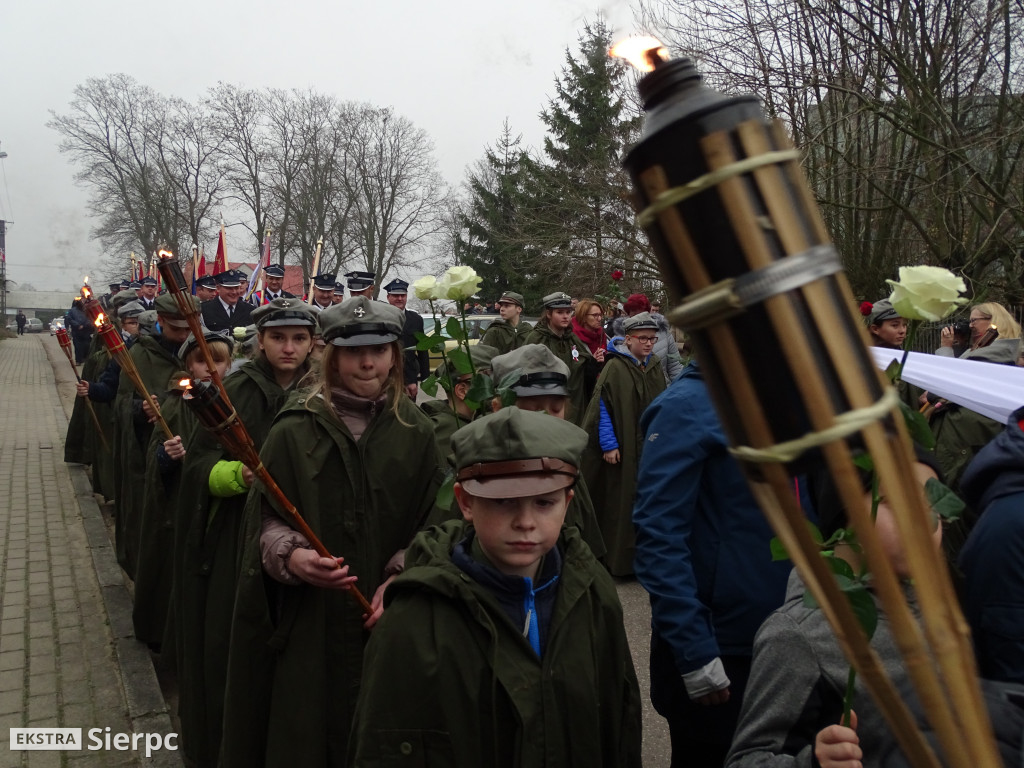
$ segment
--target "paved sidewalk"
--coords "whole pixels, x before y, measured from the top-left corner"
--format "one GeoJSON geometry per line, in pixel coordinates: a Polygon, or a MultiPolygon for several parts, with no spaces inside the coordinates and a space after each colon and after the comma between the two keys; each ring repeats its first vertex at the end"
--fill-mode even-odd
{"type": "Polygon", "coordinates": [[[0,768],[19,766],[181,766],[179,752],[161,751],[146,759],[143,752],[89,750],[88,729],[124,733],[170,733],[171,725],[147,649],[133,638],[130,599],[84,467],[63,463],[63,441],[68,422],[55,390],[55,371],[46,352],[72,377],[71,369],[54,339],[40,334],[0,341],[0,589],[0,768]],[[83,751],[10,751],[9,736],[11,727],[82,727],[83,751]]]}

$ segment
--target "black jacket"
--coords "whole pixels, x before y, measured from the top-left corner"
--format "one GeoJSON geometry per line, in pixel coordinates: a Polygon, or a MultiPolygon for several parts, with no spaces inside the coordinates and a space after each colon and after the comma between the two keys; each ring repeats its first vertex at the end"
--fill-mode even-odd
{"type": "Polygon", "coordinates": [[[250,325],[253,306],[247,302],[240,299],[236,304],[232,315],[230,319],[219,298],[214,298],[202,303],[201,307],[203,323],[210,331],[222,331],[241,326],[250,325]]]}
{"type": "Polygon", "coordinates": [[[430,375],[429,351],[417,351],[408,349],[417,345],[416,332],[424,332],[424,325],[423,318],[417,313],[404,309],[405,319],[402,334],[402,347],[406,350],[403,363],[404,367],[404,380],[406,384],[416,383],[425,379],[430,375]]]}

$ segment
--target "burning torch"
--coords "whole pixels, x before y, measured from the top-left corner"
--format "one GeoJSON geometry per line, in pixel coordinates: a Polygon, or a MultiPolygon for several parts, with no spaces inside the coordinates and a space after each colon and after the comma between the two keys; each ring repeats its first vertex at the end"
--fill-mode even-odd
{"type": "MultiPolygon", "coordinates": [[[[193,381],[186,385],[183,399],[206,429],[217,436],[218,441],[225,445],[229,453],[243,462],[262,482],[268,494],[278,506],[288,514],[293,523],[320,556],[333,559],[333,557],[312,530],[295,507],[288,499],[260,460],[252,440],[240,419],[221,389],[209,382],[193,381]]],[[[365,613],[371,614],[374,609],[355,585],[348,589],[365,613]]]]}
{"type": "MultiPolygon", "coordinates": [[[[78,383],[83,382],[77,370],[72,351],[72,342],[70,336],[66,328],[57,328],[56,335],[59,344],[62,350],[69,361],[78,383]]],[[[110,451],[105,435],[94,408],[92,402],[87,395],[84,399],[98,434],[101,440],[104,450],[110,451]]]]}
{"type": "Polygon", "coordinates": [[[648,234],[668,288],[680,305],[668,319],[691,332],[700,364],[731,444],[756,498],[911,761],[916,766],[938,766],[938,762],[882,668],[809,531],[793,497],[791,475],[824,464],[834,480],[867,557],[875,589],[885,609],[910,674],[951,766],[997,765],[999,760],[980,695],[968,633],[946,570],[932,542],[931,515],[911,468],[914,457],[893,389],[885,386],[867,351],[867,334],[853,311],[854,300],[823,221],[799,166],[800,156],[780,124],[767,121],[755,96],[728,97],[707,88],[689,58],[669,60],[661,44],[648,38],[635,51],[638,67],[648,72],[637,84],[647,118],[642,136],[623,161],[633,183],[639,223],[648,234]],[[922,608],[923,634],[880,545],[853,463],[855,449],[869,451],[896,517],[922,608]]]}
{"type": "MultiPolygon", "coordinates": [[[[186,292],[184,275],[172,252],[163,249],[160,254],[159,269],[168,290],[172,294],[181,314],[187,321],[212,378],[212,384],[195,381],[182,397],[205,428],[216,434],[231,455],[237,458],[259,478],[278,505],[287,512],[299,530],[322,557],[333,558],[309,527],[295,506],[289,501],[260,460],[252,438],[234,409],[214,363],[192,295],[186,292]]],[[[358,589],[352,587],[350,592],[365,612],[372,613],[372,608],[358,589]]]]}
{"type": "Polygon", "coordinates": [[[97,332],[104,344],[110,357],[117,361],[123,373],[129,376],[137,392],[149,406],[156,418],[156,421],[168,439],[174,438],[173,433],[160,413],[158,404],[148,391],[119,333],[101,311],[93,322],[97,328],[97,332]]]}

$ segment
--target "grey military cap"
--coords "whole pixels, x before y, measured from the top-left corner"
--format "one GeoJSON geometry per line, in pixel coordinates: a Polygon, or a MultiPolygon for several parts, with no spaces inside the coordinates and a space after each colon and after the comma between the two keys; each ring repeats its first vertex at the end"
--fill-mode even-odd
{"type": "Polygon", "coordinates": [[[362,346],[393,342],[401,336],[405,318],[402,311],[388,304],[372,300],[364,296],[357,296],[326,309],[319,316],[323,340],[338,346],[362,346]]]}
{"type": "Polygon", "coordinates": [[[553,395],[568,396],[568,388],[569,368],[546,347],[538,344],[528,344],[510,352],[494,357],[491,362],[492,378],[496,386],[514,371],[519,370],[520,376],[512,388],[518,397],[553,395]]]}

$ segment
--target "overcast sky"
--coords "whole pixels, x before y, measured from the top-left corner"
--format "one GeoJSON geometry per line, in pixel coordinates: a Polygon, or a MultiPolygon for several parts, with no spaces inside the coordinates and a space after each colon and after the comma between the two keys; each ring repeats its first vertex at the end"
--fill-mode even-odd
{"type": "Polygon", "coordinates": [[[66,0],[23,0],[5,4],[0,24],[0,149],[9,155],[0,162],[0,218],[12,221],[7,234],[8,278],[41,289],[74,290],[99,261],[99,245],[90,241],[85,191],[74,184],[72,166],[57,150],[58,135],[46,127],[50,110],[66,111],[76,84],[121,71],[164,94],[194,99],[219,81],[253,87],[312,88],[347,99],[393,107],[431,134],[441,172],[450,184],[459,184],[466,169],[500,133],[505,117],[528,145],[539,146],[544,131],[537,115],[551,96],[568,46],[574,50],[584,22],[603,12],[618,38],[636,32],[629,0],[519,0],[513,3],[454,0],[327,3],[309,0],[270,3],[265,0],[180,0],[161,5],[150,1],[98,0],[80,4],[66,0]]]}

